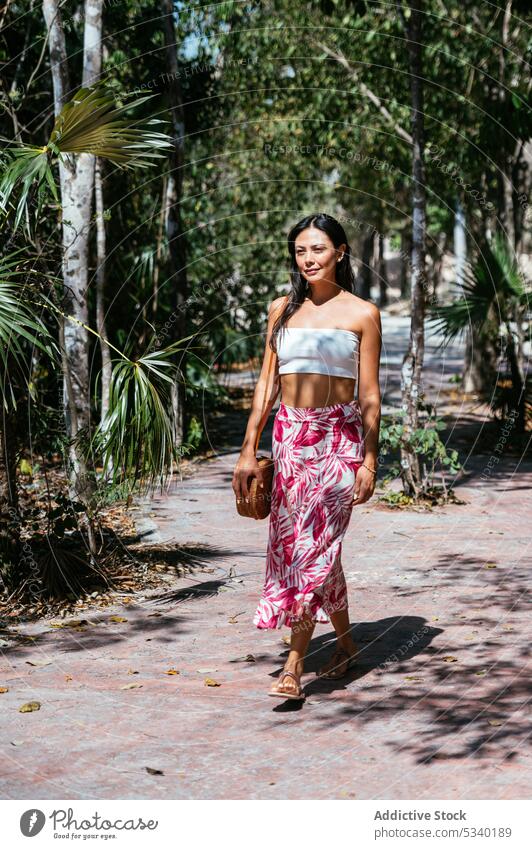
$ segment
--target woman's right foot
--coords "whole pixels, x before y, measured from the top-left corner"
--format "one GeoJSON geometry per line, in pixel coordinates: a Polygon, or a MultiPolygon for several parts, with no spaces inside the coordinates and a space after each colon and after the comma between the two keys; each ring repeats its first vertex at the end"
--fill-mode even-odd
{"type": "Polygon", "coordinates": [[[298,661],[295,666],[291,665],[284,668],[278,678],[277,682],[275,682],[270,691],[270,695],[283,695],[289,697],[298,697],[302,695],[302,690],[300,681],[303,670],[303,665],[302,661],[298,661]]]}

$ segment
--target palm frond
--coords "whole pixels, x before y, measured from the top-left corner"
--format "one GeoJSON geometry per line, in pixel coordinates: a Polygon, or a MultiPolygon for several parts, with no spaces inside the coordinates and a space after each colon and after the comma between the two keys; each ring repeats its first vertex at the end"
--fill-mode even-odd
{"type": "Polygon", "coordinates": [[[112,483],[128,481],[133,485],[139,481],[148,489],[161,482],[168,476],[179,459],[179,447],[176,442],[175,425],[171,411],[171,387],[179,378],[179,368],[168,358],[183,348],[183,343],[197,334],[192,334],[159,351],[150,351],[135,361],[124,358],[114,364],[109,389],[109,411],[106,417],[101,421],[89,443],[89,451],[101,458],[105,476],[108,470],[112,470],[112,483]]]}
{"type": "Polygon", "coordinates": [[[433,304],[427,311],[427,316],[433,323],[433,328],[441,334],[443,339],[440,347],[444,347],[471,326],[480,331],[487,328],[493,314],[506,316],[506,306],[509,299],[516,298],[524,304],[529,296],[517,263],[503,235],[497,234],[494,239],[486,243],[475,262],[466,266],[462,283],[454,283],[454,293],[457,299],[448,304],[433,304]]]}
{"type": "Polygon", "coordinates": [[[123,168],[146,167],[153,164],[155,160],[164,157],[163,151],[173,146],[171,137],[154,129],[164,123],[157,118],[135,122],[126,114],[151,98],[153,94],[137,98],[133,102],[116,105],[113,94],[100,86],[81,88],[63,108],[57,117],[48,143],[43,147],[25,145],[9,150],[7,161],[3,166],[0,181],[0,208],[6,217],[12,209],[15,213],[13,229],[17,229],[23,217],[29,215],[30,201],[35,202],[35,216],[39,215],[48,190],[58,202],[58,192],[53,173],[53,166],[66,154],[88,153],[108,160],[123,168]],[[19,195],[13,203],[13,198],[17,190],[19,195]]]}
{"type": "Polygon", "coordinates": [[[515,254],[511,249],[505,236],[501,233],[497,233],[494,238],[492,245],[492,251],[499,270],[499,274],[502,287],[510,297],[515,297],[523,306],[528,304],[530,297],[530,288],[526,283],[524,276],[521,272],[515,254]]]}
{"type": "Polygon", "coordinates": [[[2,370],[0,381],[0,398],[5,409],[17,407],[12,384],[15,369],[23,376],[23,380],[27,382],[28,356],[27,343],[40,349],[52,359],[57,357],[59,350],[48,329],[32,307],[32,301],[28,299],[28,284],[26,278],[27,271],[21,265],[19,251],[0,258],[0,361],[2,370]]]}
{"type": "Polygon", "coordinates": [[[150,99],[153,94],[138,98],[130,103],[116,105],[113,94],[98,86],[81,88],[63,108],[57,117],[47,146],[57,155],[68,153],[90,153],[109,160],[123,167],[143,167],[153,164],[153,160],[163,157],[162,151],[172,146],[172,139],[167,135],[154,129],[165,122],[155,119],[143,121],[141,127],[125,114],[150,99]]]}
{"type": "Polygon", "coordinates": [[[13,229],[17,229],[22,218],[30,207],[30,199],[36,202],[35,216],[38,218],[49,188],[55,201],[59,200],[52,170],[50,157],[46,149],[33,146],[25,146],[11,151],[11,159],[4,168],[0,182],[0,207],[7,216],[11,198],[16,188],[20,187],[18,198],[14,206],[15,214],[13,229]]]}

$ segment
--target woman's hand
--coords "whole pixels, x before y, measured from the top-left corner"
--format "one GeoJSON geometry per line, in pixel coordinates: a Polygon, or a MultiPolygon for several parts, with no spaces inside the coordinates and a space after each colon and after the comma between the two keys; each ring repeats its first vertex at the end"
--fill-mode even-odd
{"type": "Polygon", "coordinates": [[[373,494],[377,476],[363,465],[360,465],[356,473],[355,486],[353,500],[353,506],[359,505],[369,500],[373,494]]]}
{"type": "Polygon", "coordinates": [[[260,467],[254,454],[241,454],[234,470],[232,481],[232,487],[237,500],[242,499],[249,500],[249,486],[252,479],[257,477],[258,487],[264,486],[262,473],[260,467]]]}

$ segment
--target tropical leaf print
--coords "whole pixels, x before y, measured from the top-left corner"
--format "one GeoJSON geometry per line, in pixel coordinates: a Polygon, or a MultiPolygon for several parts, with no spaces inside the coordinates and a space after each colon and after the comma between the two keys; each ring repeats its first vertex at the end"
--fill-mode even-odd
{"type": "Polygon", "coordinates": [[[323,408],[293,408],[280,404],[274,421],[272,447],[275,471],[273,483],[264,587],[252,622],[260,629],[287,627],[309,612],[317,622],[328,623],[331,613],[347,607],[347,589],[341,561],[342,542],[350,520],[356,472],[364,458],[364,443],[362,422],[358,402],[338,404],[323,408]]]}

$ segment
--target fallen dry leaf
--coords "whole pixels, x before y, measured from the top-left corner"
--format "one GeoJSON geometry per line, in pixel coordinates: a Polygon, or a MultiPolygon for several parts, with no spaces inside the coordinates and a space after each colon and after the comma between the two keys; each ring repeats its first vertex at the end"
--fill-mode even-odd
{"type": "Polygon", "coordinates": [[[493,726],[499,726],[503,724],[502,721],[502,720],[495,719],[491,719],[487,721],[489,722],[489,724],[493,726]]]}
{"type": "Polygon", "coordinates": [[[0,693],[5,693],[9,691],[9,688],[5,687],[0,687],[0,693]]]}
{"type": "Polygon", "coordinates": [[[68,681],[66,682],[73,680],[73,676],[67,674],[66,676],[65,674],[65,681],[68,681]]]}
{"type": "Polygon", "coordinates": [[[288,636],[283,636],[282,639],[283,643],[287,644],[285,645],[290,645],[291,643],[291,638],[288,636]]]}
{"type": "Polygon", "coordinates": [[[165,671],[165,674],[170,675],[176,675],[180,674],[179,671],[173,668],[169,668],[171,669],[165,671]]]}
{"type": "Polygon", "coordinates": [[[129,675],[135,674],[139,674],[137,670],[129,669],[128,670],[127,674],[131,674],[129,675]]]}
{"type": "Polygon", "coordinates": [[[443,656],[442,659],[443,661],[448,662],[455,662],[459,659],[454,656],[450,655],[446,656],[443,656]]]}
{"type": "Polygon", "coordinates": [[[124,690],[136,688],[140,688],[144,685],[135,683],[131,683],[123,686],[120,689],[124,690]]]}
{"type": "Polygon", "coordinates": [[[491,562],[487,562],[484,566],[484,568],[488,569],[497,568],[495,563],[491,562]]]}
{"type": "Polygon", "coordinates": [[[230,662],[256,662],[256,660],[253,654],[248,654],[245,656],[239,657],[231,660],[230,662]]]}
{"type": "Polygon", "coordinates": [[[35,701],[31,701],[22,705],[18,711],[23,713],[37,711],[39,710],[41,706],[40,702],[35,701]]]}
{"type": "Polygon", "coordinates": [[[26,663],[32,666],[37,667],[43,667],[51,664],[53,662],[50,660],[27,660],[26,663]]]}
{"type": "Polygon", "coordinates": [[[164,775],[164,772],[161,770],[149,767],[146,766],[145,768],[148,773],[152,775],[164,775]]]}
{"type": "Polygon", "coordinates": [[[206,686],[216,687],[221,686],[218,682],[211,678],[207,677],[204,682],[206,686]]]}
{"type": "Polygon", "coordinates": [[[406,675],[405,680],[410,681],[423,681],[424,679],[423,677],[419,676],[407,676],[406,675]]]}
{"type": "Polygon", "coordinates": [[[73,619],[60,623],[54,622],[50,623],[50,627],[59,629],[64,628],[77,628],[86,626],[89,622],[85,619],[73,619]]]}
{"type": "Polygon", "coordinates": [[[117,615],[113,615],[109,617],[109,621],[116,623],[123,623],[129,621],[125,618],[117,615]]]}
{"type": "Polygon", "coordinates": [[[197,671],[198,673],[205,674],[215,672],[219,670],[216,668],[209,667],[207,668],[198,668],[197,671]]]}

